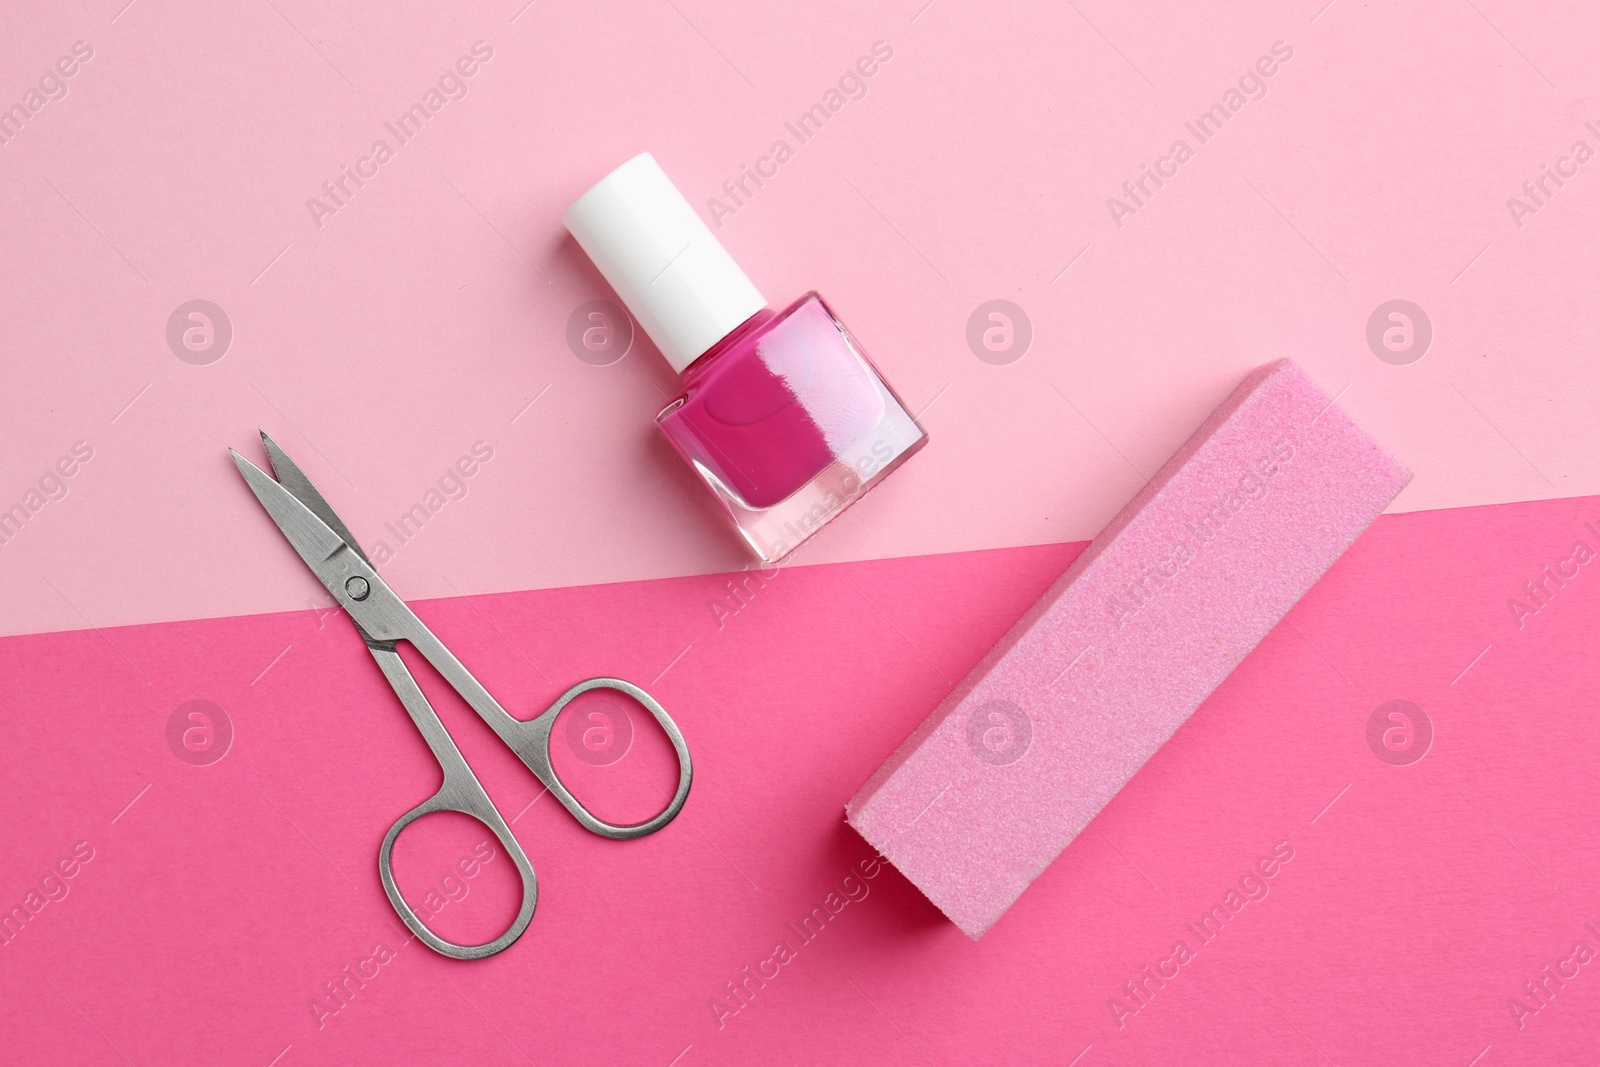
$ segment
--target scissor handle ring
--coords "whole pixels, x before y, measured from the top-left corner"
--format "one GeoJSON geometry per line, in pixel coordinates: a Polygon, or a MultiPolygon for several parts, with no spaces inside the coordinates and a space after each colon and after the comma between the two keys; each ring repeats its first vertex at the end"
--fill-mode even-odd
{"type": "Polygon", "coordinates": [[[655,832],[671,822],[683,807],[689,793],[692,780],[692,764],[688,747],[680,729],[661,704],[643,688],[624,680],[610,677],[596,677],[579,682],[570,688],[543,713],[525,724],[528,743],[519,747],[519,753],[561,803],[586,829],[600,836],[620,840],[642,837],[655,832]],[[557,717],[570,702],[583,693],[602,688],[616,690],[626,695],[650,712],[673,745],[679,765],[679,780],[674,794],[664,809],[649,820],[633,824],[614,824],[601,819],[588,810],[560,780],[550,759],[551,738],[557,717]]]}
{"type": "Polygon", "coordinates": [[[399,818],[388,831],[380,847],[379,870],[383,887],[394,909],[409,929],[430,948],[443,955],[460,960],[482,959],[505,950],[519,938],[531,922],[537,902],[538,891],[536,875],[529,859],[474,777],[470,786],[457,780],[447,771],[444,784],[436,794],[399,818]],[[442,811],[453,811],[474,818],[493,832],[516,866],[523,882],[523,899],[518,913],[508,929],[490,941],[475,945],[462,945],[445,940],[429,929],[400,892],[393,873],[392,850],[401,832],[418,819],[442,811]]]}

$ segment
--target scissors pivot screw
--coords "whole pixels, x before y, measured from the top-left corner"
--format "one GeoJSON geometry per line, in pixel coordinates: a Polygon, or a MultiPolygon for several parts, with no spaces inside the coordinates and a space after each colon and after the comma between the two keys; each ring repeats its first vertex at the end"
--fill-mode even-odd
{"type": "Polygon", "coordinates": [[[346,592],[353,600],[360,601],[366,599],[370,592],[369,584],[365,578],[358,576],[351,576],[345,583],[346,592]]]}

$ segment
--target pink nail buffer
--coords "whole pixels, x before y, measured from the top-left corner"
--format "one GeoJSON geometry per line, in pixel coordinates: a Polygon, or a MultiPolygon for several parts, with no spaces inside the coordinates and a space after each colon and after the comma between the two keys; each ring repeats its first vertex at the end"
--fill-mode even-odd
{"type": "Polygon", "coordinates": [[[1411,476],[1292,362],[1282,359],[1253,371],[847,804],[848,821],[972,939],[980,937],[1194,711],[1403,488],[1411,476]]]}

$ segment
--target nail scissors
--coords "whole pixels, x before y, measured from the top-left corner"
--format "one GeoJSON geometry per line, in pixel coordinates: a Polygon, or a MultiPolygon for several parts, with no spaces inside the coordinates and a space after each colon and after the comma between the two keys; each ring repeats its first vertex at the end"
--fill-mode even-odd
{"type": "Polygon", "coordinates": [[[531,920],[537,902],[537,880],[531,862],[452,739],[397,650],[398,642],[409,642],[461,696],[586,830],[611,839],[629,839],[651,834],[671,822],[685,804],[693,776],[690,755],[682,733],[663,707],[643,688],[618,678],[596,677],[576,683],[535,719],[523,721],[512,717],[378,575],[350,531],[302,471],[263,430],[261,435],[275,478],[230,448],[230,454],[252,491],[302,559],[345,610],[440,765],[444,782],[436,794],[397,819],[380,846],[378,862],[382,885],[398,915],[421,941],[440,954],[467,961],[502,952],[519,938],[531,920]],[[452,944],[431,932],[399,892],[392,868],[392,851],[399,834],[417,819],[444,810],[474,817],[494,832],[519,871],[524,889],[520,909],[508,929],[490,941],[474,945],[452,944]],[[680,771],[676,791],[663,811],[645,822],[621,825],[601,820],[582,805],[555,773],[549,751],[552,729],[561,710],[580,694],[599,689],[616,690],[651,712],[674,747],[680,771]]]}

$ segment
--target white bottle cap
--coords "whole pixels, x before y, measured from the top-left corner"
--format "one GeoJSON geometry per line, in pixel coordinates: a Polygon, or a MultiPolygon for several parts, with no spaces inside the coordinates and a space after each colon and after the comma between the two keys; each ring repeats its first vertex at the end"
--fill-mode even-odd
{"type": "Polygon", "coordinates": [[[565,213],[562,221],[670,363],[679,372],[766,305],[766,301],[648,152],[624,162],[582,195],[565,213]]]}

